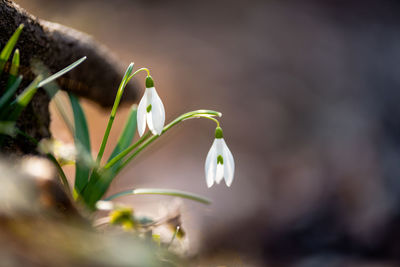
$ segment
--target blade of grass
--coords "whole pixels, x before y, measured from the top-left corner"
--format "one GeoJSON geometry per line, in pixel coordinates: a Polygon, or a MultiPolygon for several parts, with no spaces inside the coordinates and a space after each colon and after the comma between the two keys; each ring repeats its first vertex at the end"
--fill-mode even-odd
{"type": "Polygon", "coordinates": [[[119,86],[115,100],[112,109],[106,129],[103,138],[97,157],[96,162],[99,165],[101,161],[107,142],[116,113],[124,90],[128,80],[133,70],[133,63],[131,63],[128,67],[122,80],[119,86]]]}
{"type": "Polygon", "coordinates": [[[67,193],[71,193],[69,185],[69,183],[65,174],[62,168],[55,157],[52,154],[48,153],[46,154],[50,161],[54,162],[53,163],[56,167],[60,177],[62,183],[67,193]]]}
{"type": "Polygon", "coordinates": [[[3,72],[4,68],[4,67],[10,56],[16,44],[24,26],[22,23],[16,30],[11,37],[3,49],[0,54],[0,74],[3,72]]]}
{"type": "MultiPolygon", "coordinates": [[[[108,169],[102,169],[98,170],[98,169],[93,170],[93,171],[88,184],[83,193],[86,204],[91,208],[94,208],[95,203],[105,194],[109,187],[111,183],[117,174],[119,170],[118,169],[120,165],[119,162],[122,162],[122,157],[119,161],[115,161],[115,165],[114,165],[108,169]]],[[[136,143],[128,148],[135,148],[138,146],[150,136],[151,136],[151,132],[148,132],[141,137],[136,143]]],[[[117,155],[118,157],[122,152],[117,155]]]]}
{"type": "Polygon", "coordinates": [[[70,102],[73,110],[74,118],[74,136],[75,144],[76,148],[79,152],[76,159],[75,176],[75,183],[74,187],[79,195],[83,189],[86,185],[89,179],[89,175],[91,167],[87,164],[87,160],[82,156],[88,155],[90,156],[91,150],[90,139],[86,119],[85,115],[81,106],[77,98],[73,95],[69,93],[70,102]]]}
{"type": "Polygon", "coordinates": [[[76,67],[84,61],[87,57],[85,56],[63,69],[54,74],[42,81],[40,83],[38,87],[42,87],[58,78],[71,70],[76,67]]]}
{"type": "Polygon", "coordinates": [[[101,199],[105,192],[108,188],[109,187],[104,184],[108,183],[105,180],[109,181],[108,186],[111,182],[113,177],[110,172],[104,172],[100,173],[98,169],[96,167],[92,172],[89,181],[83,191],[81,195],[85,203],[88,208],[94,210],[96,202],[101,199]]]}
{"type": "Polygon", "coordinates": [[[22,80],[22,76],[21,75],[17,77],[13,84],[9,87],[8,87],[6,91],[0,99],[0,111],[4,110],[7,104],[9,103],[16,92],[22,80]]]}
{"type": "Polygon", "coordinates": [[[132,142],[134,136],[136,131],[137,123],[137,106],[136,104],[131,106],[131,108],[123,130],[119,138],[115,147],[108,160],[108,162],[122,151],[128,147],[129,147],[132,142]]]}
{"type": "Polygon", "coordinates": [[[74,136],[74,128],[72,122],[72,118],[71,120],[70,115],[67,111],[67,108],[66,103],[65,103],[63,98],[66,97],[66,93],[61,91],[58,91],[53,97],[52,101],[54,101],[55,106],[58,113],[59,113],[67,127],[72,136],[74,136]]]}
{"type": "MultiPolygon", "coordinates": [[[[115,171],[118,167],[121,160],[106,172],[101,173],[101,177],[98,170],[94,170],[91,177],[87,187],[83,194],[88,203],[94,204],[102,197],[112,181],[115,176],[115,171]],[[100,187],[97,186],[100,179],[101,178],[102,182],[100,183],[100,187]]],[[[108,160],[109,161],[125,149],[130,146],[136,131],[137,119],[137,105],[132,105],[130,112],[124,127],[123,131],[118,140],[117,144],[108,160]]]]}
{"type": "Polygon", "coordinates": [[[37,91],[39,82],[43,79],[41,75],[35,78],[35,79],[21,94],[17,96],[16,100],[12,102],[9,108],[10,112],[8,116],[8,113],[6,119],[8,121],[16,121],[21,113],[29,103],[33,97],[36,92],[37,91]]]}
{"type": "Polygon", "coordinates": [[[13,138],[16,134],[15,122],[0,121],[0,134],[5,135],[12,136],[13,138]]]}
{"type": "Polygon", "coordinates": [[[106,202],[123,196],[134,195],[150,194],[151,195],[165,195],[178,197],[188,199],[199,202],[205,204],[211,204],[211,200],[208,199],[202,196],[192,193],[184,191],[171,189],[146,188],[141,188],[137,189],[133,189],[120,192],[105,198],[106,202]]]}
{"type": "Polygon", "coordinates": [[[9,73],[9,77],[7,83],[7,88],[8,88],[13,85],[16,79],[17,79],[19,66],[20,64],[20,56],[19,49],[16,49],[13,55],[11,66],[9,73]]]}

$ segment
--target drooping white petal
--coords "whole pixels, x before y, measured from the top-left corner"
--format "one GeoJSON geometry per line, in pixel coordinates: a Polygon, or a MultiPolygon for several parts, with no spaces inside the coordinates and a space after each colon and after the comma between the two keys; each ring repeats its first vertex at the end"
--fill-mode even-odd
{"type": "Polygon", "coordinates": [[[216,146],[216,139],[215,139],[207,155],[206,161],[205,164],[205,173],[207,186],[210,188],[214,183],[216,172],[217,165],[216,146]]]}
{"type": "Polygon", "coordinates": [[[217,163],[217,167],[216,172],[215,181],[218,185],[221,182],[224,176],[224,165],[219,163],[217,163]]]}
{"type": "MultiPolygon", "coordinates": [[[[223,139],[221,138],[217,138],[215,139],[216,145],[216,157],[215,161],[217,162],[217,166],[215,180],[215,181],[218,185],[222,180],[224,176],[224,164],[218,163],[218,156],[222,156],[223,158],[223,139]]],[[[225,161],[224,157],[223,160],[224,161],[225,161]]]]}
{"type": "Polygon", "coordinates": [[[231,152],[225,142],[223,138],[222,140],[222,153],[224,161],[224,176],[226,184],[229,188],[232,183],[234,178],[234,173],[235,165],[233,156],[231,152]]]}
{"type": "Polygon", "coordinates": [[[139,136],[142,136],[145,130],[146,124],[146,116],[147,98],[147,88],[143,96],[140,101],[138,106],[137,117],[137,124],[139,136]]]}
{"type": "Polygon", "coordinates": [[[153,134],[161,135],[164,126],[165,120],[165,110],[163,104],[154,87],[150,88],[147,88],[146,90],[150,91],[149,96],[149,104],[151,104],[151,110],[147,115],[147,123],[149,127],[153,134]]]}

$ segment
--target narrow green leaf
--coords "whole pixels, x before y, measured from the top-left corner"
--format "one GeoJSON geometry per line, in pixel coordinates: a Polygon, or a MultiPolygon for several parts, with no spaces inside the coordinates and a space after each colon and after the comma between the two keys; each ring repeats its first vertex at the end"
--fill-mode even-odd
{"type": "Polygon", "coordinates": [[[69,93],[69,96],[74,116],[74,137],[76,149],[78,150],[76,161],[75,178],[75,188],[79,195],[86,185],[89,179],[89,175],[91,167],[88,163],[87,157],[90,157],[91,161],[91,149],[89,133],[85,115],[81,106],[77,98],[73,95],[69,93]]]}
{"type": "MultiPolygon", "coordinates": [[[[84,197],[86,201],[89,206],[93,206],[105,193],[116,175],[116,171],[122,161],[122,159],[113,166],[113,167],[106,171],[99,173],[95,169],[92,173],[90,180],[86,189],[84,193],[84,197]]],[[[110,156],[108,162],[122,151],[129,147],[132,142],[134,136],[136,131],[137,119],[137,105],[132,105],[131,109],[123,130],[113,151],[110,156]]]]}
{"type": "Polygon", "coordinates": [[[137,123],[137,105],[135,104],[131,107],[129,115],[125,123],[125,125],[116,145],[108,160],[108,162],[122,151],[129,147],[132,142],[133,139],[136,131],[137,123]]]}
{"type": "Polygon", "coordinates": [[[15,122],[0,121],[0,134],[5,135],[11,136],[14,137],[17,133],[15,126],[15,122]]]}
{"type": "Polygon", "coordinates": [[[9,104],[12,98],[16,92],[22,80],[22,76],[20,74],[11,86],[7,88],[7,89],[0,99],[0,111],[3,111],[6,107],[7,104],[9,104]]]}
{"type": "Polygon", "coordinates": [[[50,153],[48,153],[46,154],[50,161],[52,161],[55,166],[56,167],[60,177],[61,182],[63,185],[67,193],[71,193],[68,181],[66,176],[62,168],[55,157],[50,153]]]}
{"type": "Polygon", "coordinates": [[[42,87],[58,78],[66,73],[70,71],[77,66],[83,62],[87,57],[85,56],[78,60],[73,63],[65,68],[52,75],[41,82],[40,83],[38,87],[42,87]]]}
{"type": "Polygon", "coordinates": [[[13,55],[11,66],[9,74],[9,78],[7,82],[7,88],[8,88],[13,85],[16,79],[17,79],[19,66],[20,64],[20,56],[19,49],[16,49],[13,55]]]}
{"type": "MultiPolygon", "coordinates": [[[[93,171],[88,184],[83,194],[86,204],[90,207],[94,207],[95,204],[105,193],[116,175],[115,171],[119,166],[121,160],[108,170],[99,174],[97,170],[93,171]]],[[[137,119],[137,105],[132,105],[131,109],[123,130],[113,151],[111,155],[108,160],[109,161],[117,155],[122,151],[129,147],[132,142],[134,136],[136,131],[137,119]]]]}
{"type": "Polygon", "coordinates": [[[72,118],[67,110],[68,110],[66,104],[64,100],[64,98],[66,95],[66,93],[62,91],[58,91],[53,97],[52,102],[53,100],[56,108],[56,109],[62,118],[72,136],[74,135],[74,128],[72,122],[72,118]]]}
{"type": "Polygon", "coordinates": [[[7,122],[8,121],[16,121],[20,115],[21,113],[29,103],[37,91],[39,82],[42,80],[42,76],[38,75],[35,79],[21,94],[17,96],[16,100],[12,102],[9,108],[10,112],[6,117],[7,122]]]}
{"type": "Polygon", "coordinates": [[[114,121],[119,104],[123,93],[133,69],[134,64],[132,62],[128,67],[120,84],[116,95],[109,119],[103,138],[97,157],[96,161],[99,166],[106,146],[111,129],[112,125],[114,121]]]}
{"type": "Polygon", "coordinates": [[[1,74],[3,70],[5,65],[9,58],[17,42],[22,30],[24,26],[22,23],[16,30],[7,43],[3,49],[0,54],[0,74],[1,74]]]}
{"type": "Polygon", "coordinates": [[[101,172],[95,168],[93,170],[88,183],[86,187],[84,189],[82,193],[83,198],[87,207],[90,209],[94,210],[96,202],[102,198],[111,182],[113,177],[110,172],[111,171],[101,172]]]}
{"type": "Polygon", "coordinates": [[[177,197],[184,198],[199,202],[205,204],[211,204],[211,200],[208,199],[202,196],[192,193],[184,191],[171,189],[167,189],[147,188],[143,188],[139,189],[134,189],[120,192],[111,196],[108,197],[104,200],[109,201],[119,197],[130,195],[150,194],[161,195],[175,196],[177,197]]]}

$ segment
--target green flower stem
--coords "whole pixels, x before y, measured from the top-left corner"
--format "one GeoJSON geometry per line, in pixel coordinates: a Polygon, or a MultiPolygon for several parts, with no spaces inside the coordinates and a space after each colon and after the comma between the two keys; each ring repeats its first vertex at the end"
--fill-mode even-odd
{"type": "Polygon", "coordinates": [[[172,244],[176,237],[180,229],[180,226],[177,226],[171,239],[171,240],[167,246],[167,249],[169,249],[169,248],[172,244]]]}
{"type": "Polygon", "coordinates": [[[61,181],[67,193],[71,194],[69,183],[65,174],[61,166],[58,162],[56,158],[52,155],[52,154],[48,153],[46,154],[50,161],[54,162],[53,163],[56,167],[59,173],[59,175],[61,179],[61,181]]]}
{"type": "Polygon", "coordinates": [[[205,204],[211,204],[211,200],[208,199],[204,197],[191,193],[183,191],[170,189],[145,188],[140,188],[142,189],[134,189],[123,191],[108,197],[104,200],[109,201],[119,197],[130,195],[150,194],[157,195],[163,195],[174,196],[188,199],[199,202],[205,204]]]}
{"type": "MultiPolygon", "coordinates": [[[[131,73],[133,68],[133,63],[131,63],[128,67],[118,89],[117,93],[112,109],[107,126],[106,130],[104,134],[103,138],[98,154],[96,161],[97,164],[99,165],[101,161],[111,129],[121,98],[126,85],[130,79],[131,78],[132,78],[134,74],[130,76],[131,73]]],[[[134,72],[137,73],[138,71],[134,72]]]]}
{"type": "Polygon", "coordinates": [[[150,72],[148,68],[141,68],[139,69],[132,74],[132,75],[128,77],[127,82],[127,83],[138,73],[142,71],[146,71],[147,72],[147,76],[150,76],[150,72]]]}
{"type": "Polygon", "coordinates": [[[213,121],[217,124],[217,127],[220,127],[220,125],[219,121],[211,116],[194,116],[194,118],[198,117],[198,118],[202,117],[200,118],[205,118],[209,119],[213,121]]]}
{"type": "Polygon", "coordinates": [[[72,136],[74,136],[74,126],[65,110],[67,109],[65,108],[64,107],[64,103],[62,99],[59,97],[61,97],[60,92],[56,94],[55,94],[53,98],[54,103],[56,108],[58,112],[62,118],[69,131],[72,136]]]}
{"type": "Polygon", "coordinates": [[[38,85],[38,87],[42,87],[51,82],[57,79],[63,75],[76,67],[84,61],[85,61],[87,57],[85,56],[84,56],[70,65],[47,78],[41,81],[38,85]]]}
{"type": "Polygon", "coordinates": [[[146,140],[151,134],[151,132],[148,132],[140,138],[136,143],[130,146],[124,150],[122,151],[108,162],[104,167],[104,169],[108,169],[114,165],[117,162],[127,155],[133,150],[146,140]]]}
{"type": "MultiPolygon", "coordinates": [[[[217,116],[219,117],[223,115],[219,112],[210,110],[196,110],[198,111],[194,111],[186,113],[180,116],[170,123],[163,128],[162,134],[166,132],[171,128],[181,122],[188,119],[202,117],[217,116]]],[[[153,135],[148,139],[141,145],[139,146],[137,150],[128,157],[116,170],[115,175],[119,173],[124,167],[144,149],[161,135],[153,135]]],[[[104,168],[104,169],[108,169],[114,165],[117,160],[111,164],[111,160],[104,168]]],[[[123,157],[123,156],[118,159],[118,160],[123,157]]],[[[118,156],[115,157],[119,157],[119,154],[118,156]]]]}

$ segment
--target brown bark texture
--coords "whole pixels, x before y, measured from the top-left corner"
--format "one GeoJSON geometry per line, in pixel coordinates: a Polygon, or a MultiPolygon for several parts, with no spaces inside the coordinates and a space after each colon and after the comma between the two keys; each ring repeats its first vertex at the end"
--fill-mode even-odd
{"type": "MultiPolygon", "coordinates": [[[[16,46],[20,50],[21,58],[20,69],[24,77],[20,91],[28,85],[34,77],[30,68],[32,60],[40,60],[53,74],[82,57],[87,55],[87,60],[58,80],[61,89],[92,100],[104,107],[110,107],[113,103],[117,89],[124,72],[116,58],[107,48],[97,43],[88,35],[73,29],[54,23],[41,20],[28,13],[12,1],[6,0],[0,0],[0,44],[2,48],[20,24],[25,25],[16,46]]],[[[40,89],[21,116],[17,124],[19,128],[38,140],[52,136],[49,130],[50,118],[48,106],[50,99],[44,90],[40,89]]],[[[3,152],[11,152],[17,154],[35,153],[35,146],[24,138],[18,137],[14,139],[9,138],[2,148],[3,152]]],[[[125,90],[123,101],[134,101],[137,96],[134,86],[128,85],[125,90]]],[[[0,76],[0,89],[3,94],[7,75],[0,76]]]]}

